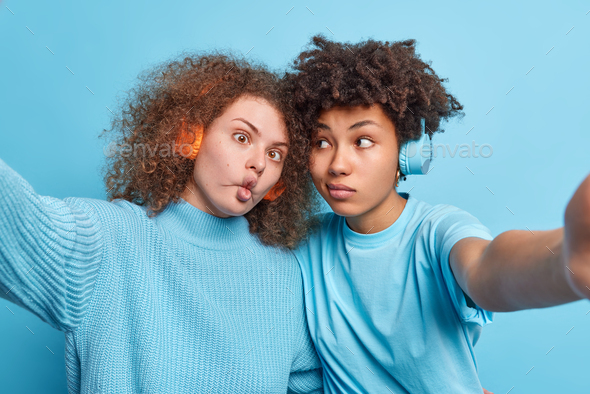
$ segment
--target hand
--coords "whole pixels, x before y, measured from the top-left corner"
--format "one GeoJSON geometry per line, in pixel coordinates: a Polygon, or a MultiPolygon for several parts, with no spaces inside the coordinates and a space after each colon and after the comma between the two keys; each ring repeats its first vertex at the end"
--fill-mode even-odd
{"type": "Polygon", "coordinates": [[[564,219],[565,223],[564,230],[563,251],[562,249],[563,262],[567,280],[574,291],[580,296],[586,298],[590,298],[590,174],[580,185],[572,197],[566,208],[564,219]]]}
{"type": "Polygon", "coordinates": [[[483,389],[483,393],[486,394],[494,394],[494,393],[489,391],[484,388],[483,389]]]}

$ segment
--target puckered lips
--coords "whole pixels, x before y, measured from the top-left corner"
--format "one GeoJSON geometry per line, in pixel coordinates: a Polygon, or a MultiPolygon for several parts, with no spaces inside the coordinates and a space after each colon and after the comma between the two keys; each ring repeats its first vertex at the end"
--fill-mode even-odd
{"type": "Polygon", "coordinates": [[[237,197],[240,201],[245,202],[249,200],[252,196],[251,189],[256,186],[257,182],[257,178],[253,175],[249,175],[244,178],[243,183],[239,187],[237,193],[237,197]]]}

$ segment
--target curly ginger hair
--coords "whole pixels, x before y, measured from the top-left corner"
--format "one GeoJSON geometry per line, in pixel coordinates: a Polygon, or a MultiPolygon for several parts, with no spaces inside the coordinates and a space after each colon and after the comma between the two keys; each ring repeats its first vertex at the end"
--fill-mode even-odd
{"type": "MultiPolygon", "coordinates": [[[[420,118],[425,118],[426,132],[431,136],[436,132],[445,132],[440,126],[441,121],[457,116],[464,116],[463,107],[454,96],[448,93],[443,85],[448,79],[438,77],[428,62],[421,60],[415,49],[416,40],[412,39],[392,42],[383,42],[370,39],[355,44],[330,41],[320,33],[312,38],[309,49],[301,53],[293,62],[292,71],[286,74],[285,78],[294,94],[294,105],[300,116],[301,127],[305,132],[309,144],[315,139],[318,129],[318,121],[321,111],[337,106],[349,107],[379,104],[395,126],[398,147],[402,146],[405,142],[418,139],[421,135],[420,118]]],[[[400,172],[400,178],[405,180],[405,175],[400,172]]]]}
{"type": "Polygon", "coordinates": [[[283,79],[261,65],[255,65],[232,55],[217,52],[213,54],[183,54],[177,59],[162,63],[140,74],[138,84],[130,90],[109,130],[104,130],[100,137],[110,137],[110,145],[120,147],[120,154],[108,155],[103,172],[108,200],[121,199],[146,207],[148,216],[152,217],[163,211],[170,202],[178,202],[193,175],[194,161],[174,152],[175,141],[183,125],[191,126],[202,125],[207,134],[207,128],[229,106],[243,96],[262,98],[281,113],[286,124],[289,146],[280,181],[286,187],[280,197],[273,201],[262,200],[245,215],[250,225],[250,232],[257,235],[263,244],[293,249],[317,222],[314,214],[319,208],[319,200],[313,193],[313,185],[307,171],[309,152],[305,137],[298,129],[300,125],[295,119],[290,96],[283,79]]]}

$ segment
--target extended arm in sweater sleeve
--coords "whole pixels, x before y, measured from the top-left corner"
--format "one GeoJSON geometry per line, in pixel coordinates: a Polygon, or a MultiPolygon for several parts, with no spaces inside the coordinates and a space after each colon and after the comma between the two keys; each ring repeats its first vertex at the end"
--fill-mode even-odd
{"type": "Polygon", "coordinates": [[[307,365],[301,369],[296,371],[292,371],[289,378],[288,394],[317,393],[315,394],[323,393],[323,371],[314,346],[311,340],[303,342],[302,344],[304,348],[300,356],[298,361],[307,365]],[[304,368],[311,368],[309,369],[302,369],[304,368]]]}
{"type": "Polygon", "coordinates": [[[59,199],[37,195],[29,184],[0,158],[0,297],[7,299],[27,309],[55,328],[64,331],[73,330],[80,322],[91,294],[102,254],[103,240],[100,224],[93,212],[91,205],[78,198],[59,199]]]}
{"type": "Polygon", "coordinates": [[[297,330],[300,334],[296,344],[298,349],[292,367],[288,387],[287,394],[319,393],[323,393],[323,371],[319,357],[312,341],[304,310],[303,289],[303,283],[298,286],[301,290],[301,304],[297,305],[295,309],[292,313],[296,313],[298,317],[297,321],[298,325],[297,330]]]}

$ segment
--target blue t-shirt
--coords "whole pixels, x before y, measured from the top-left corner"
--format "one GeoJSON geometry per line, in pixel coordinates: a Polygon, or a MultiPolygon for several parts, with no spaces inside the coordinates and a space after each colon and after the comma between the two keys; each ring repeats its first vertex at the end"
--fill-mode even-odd
{"type": "Polygon", "coordinates": [[[307,317],[311,335],[324,367],[324,387],[327,393],[482,393],[473,348],[484,325],[492,321],[492,314],[469,302],[453,276],[449,262],[451,247],[463,237],[477,237],[492,241],[491,232],[472,215],[451,205],[441,204],[433,206],[402,193],[407,202],[399,218],[388,228],[377,233],[363,234],[355,232],[348,227],[345,218],[332,213],[324,213],[321,229],[309,237],[295,252],[303,273],[307,317]]]}

